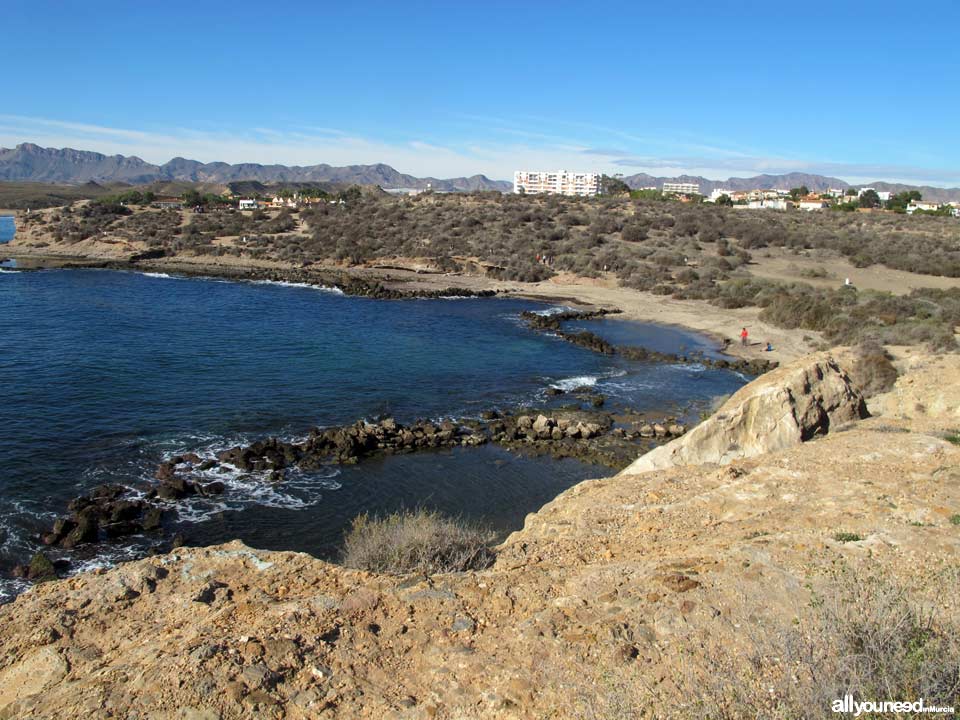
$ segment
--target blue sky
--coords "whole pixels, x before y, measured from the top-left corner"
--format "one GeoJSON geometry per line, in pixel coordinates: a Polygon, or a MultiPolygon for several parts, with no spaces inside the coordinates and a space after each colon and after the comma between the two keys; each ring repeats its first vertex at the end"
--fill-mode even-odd
{"type": "Polygon", "coordinates": [[[178,156],[207,161],[342,165],[385,162],[407,173],[445,177],[478,173],[505,180],[518,168],[561,168],[670,175],[686,172],[715,178],[796,171],[834,175],[853,182],[880,179],[960,186],[960,1],[827,3],[687,2],[378,2],[326,3],[168,2],[3,0],[0,60],[5,71],[0,100],[0,147],[25,142],[139,156],[156,163],[178,156]]]}

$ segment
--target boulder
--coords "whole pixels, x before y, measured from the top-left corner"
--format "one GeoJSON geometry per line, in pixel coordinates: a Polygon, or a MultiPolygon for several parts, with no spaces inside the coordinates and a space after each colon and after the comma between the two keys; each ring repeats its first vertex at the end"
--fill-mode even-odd
{"type": "Polygon", "coordinates": [[[32,557],[27,568],[26,578],[39,582],[57,579],[57,575],[54,565],[48,557],[42,552],[37,552],[32,557]]]}
{"type": "Polygon", "coordinates": [[[142,525],[143,529],[148,531],[160,529],[163,513],[162,509],[155,507],[149,507],[145,512],[143,516],[142,525]]]}
{"type": "Polygon", "coordinates": [[[532,427],[538,434],[548,432],[554,423],[551,419],[541,414],[537,418],[533,423],[532,427]]]}
{"type": "Polygon", "coordinates": [[[96,542],[98,538],[99,525],[96,513],[88,509],[77,515],[75,527],[66,535],[60,543],[62,547],[69,549],[81,544],[96,542]]]}
{"type": "MultiPolygon", "coordinates": [[[[765,374],[739,390],[710,418],[682,436],[645,454],[625,469],[623,474],[635,474],[678,465],[727,464],[735,460],[784,449],[826,433],[833,427],[868,416],[864,398],[830,352],[821,352],[801,359],[765,374]]],[[[646,426],[640,433],[645,436],[646,426]]]]}

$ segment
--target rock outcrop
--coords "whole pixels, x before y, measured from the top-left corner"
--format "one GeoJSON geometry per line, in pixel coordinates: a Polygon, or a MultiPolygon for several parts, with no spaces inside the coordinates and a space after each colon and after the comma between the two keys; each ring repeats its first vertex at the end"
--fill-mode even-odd
{"type": "Polygon", "coordinates": [[[652,450],[630,465],[623,473],[636,474],[678,465],[727,464],[736,459],[747,458],[783,449],[826,433],[832,427],[868,416],[864,398],[835,358],[829,353],[818,353],[767,373],[741,389],[727,400],[714,415],[682,437],[652,450]]]}

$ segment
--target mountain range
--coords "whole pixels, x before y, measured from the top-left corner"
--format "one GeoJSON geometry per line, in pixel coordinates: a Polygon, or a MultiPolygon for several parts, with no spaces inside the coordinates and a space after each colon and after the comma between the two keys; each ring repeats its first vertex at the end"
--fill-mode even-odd
{"type": "Polygon", "coordinates": [[[95,152],[70,149],[43,148],[31,143],[23,143],[12,149],[0,148],[0,181],[33,182],[72,184],[91,182],[106,183],[122,182],[134,185],[170,181],[180,181],[223,184],[239,181],[256,181],[266,183],[299,182],[323,182],[380,186],[384,188],[410,188],[423,189],[430,185],[434,190],[445,191],[512,190],[512,183],[492,180],[482,175],[445,179],[416,177],[401,173],[385,164],[336,167],[325,164],[306,166],[263,165],[252,163],[229,164],[222,162],[203,163],[178,157],[162,165],[151,164],[136,156],[106,155],[95,152]]]}
{"type": "MultiPolygon", "coordinates": [[[[162,165],[151,164],[136,156],[106,155],[95,152],[70,149],[43,148],[31,143],[22,143],[12,149],[0,148],[0,181],[75,184],[91,182],[141,184],[173,181],[223,184],[245,181],[268,183],[294,183],[323,182],[343,184],[378,185],[384,188],[425,188],[429,185],[437,191],[463,192],[489,190],[508,192],[512,190],[512,182],[489,179],[483,175],[443,179],[429,177],[421,178],[402,173],[385,164],[338,166],[323,164],[307,166],[266,165],[251,163],[230,164],[223,162],[204,163],[177,157],[162,165]]],[[[714,190],[788,189],[805,185],[812,191],[821,191],[831,188],[849,188],[850,184],[838,178],[813,174],[795,173],[714,180],[699,176],[658,177],[640,173],[621,178],[631,188],[653,187],[662,188],[664,182],[691,182],[699,184],[701,193],[707,195],[714,190]]],[[[857,187],[872,187],[879,191],[901,192],[907,190],[919,190],[924,199],[943,202],[960,200],[960,188],[942,188],[875,181],[857,187]]]]}

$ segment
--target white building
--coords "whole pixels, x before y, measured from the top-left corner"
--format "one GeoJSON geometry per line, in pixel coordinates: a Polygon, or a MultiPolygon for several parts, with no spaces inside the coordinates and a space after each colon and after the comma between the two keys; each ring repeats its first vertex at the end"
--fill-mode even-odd
{"type": "Polygon", "coordinates": [[[916,210],[929,211],[937,211],[940,207],[940,203],[928,201],[919,200],[915,201],[911,201],[908,205],[906,209],[907,214],[913,214],[916,210]]]}
{"type": "Polygon", "coordinates": [[[717,202],[719,198],[725,195],[732,198],[734,191],[723,189],[714,189],[707,200],[709,202],[717,202]]]}
{"type": "Polygon", "coordinates": [[[750,209],[762,209],[787,210],[792,204],[785,200],[781,199],[764,199],[760,200],[753,200],[749,202],[747,207],[750,209]]]}
{"type": "Polygon", "coordinates": [[[582,172],[565,171],[515,171],[514,176],[514,194],[548,194],[586,196],[599,195],[601,188],[601,177],[600,173],[582,172]]]}
{"type": "Polygon", "coordinates": [[[885,202],[889,202],[891,195],[891,191],[877,191],[875,188],[867,187],[859,189],[857,197],[862,197],[865,192],[872,190],[877,194],[880,201],[885,202]]]}
{"type": "Polygon", "coordinates": [[[666,193],[687,194],[699,194],[700,189],[699,184],[695,183],[671,182],[663,182],[662,192],[666,193]]]}
{"type": "Polygon", "coordinates": [[[798,206],[800,210],[809,211],[815,211],[824,209],[829,206],[826,202],[818,198],[802,198],[799,203],[798,206]]]}
{"type": "Polygon", "coordinates": [[[259,208],[259,202],[255,199],[239,199],[238,206],[240,210],[255,210],[259,208]]]}

